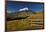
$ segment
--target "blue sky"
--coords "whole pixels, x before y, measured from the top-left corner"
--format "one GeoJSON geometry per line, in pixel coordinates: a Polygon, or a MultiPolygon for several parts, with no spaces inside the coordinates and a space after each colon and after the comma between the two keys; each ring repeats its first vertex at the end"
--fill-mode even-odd
{"type": "Polygon", "coordinates": [[[8,12],[9,11],[13,11],[18,12],[20,10],[18,9],[27,8],[30,10],[35,11],[33,12],[39,11],[43,11],[43,4],[39,4],[29,3],[24,2],[26,3],[20,3],[12,2],[8,2],[7,7],[8,12]]]}

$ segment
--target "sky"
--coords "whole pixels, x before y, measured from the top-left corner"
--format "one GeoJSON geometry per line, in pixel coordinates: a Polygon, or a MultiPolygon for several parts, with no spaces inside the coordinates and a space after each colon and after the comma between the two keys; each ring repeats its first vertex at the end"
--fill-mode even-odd
{"type": "Polygon", "coordinates": [[[11,2],[13,1],[7,3],[7,12],[11,13],[12,12],[16,12],[24,10],[32,10],[34,12],[38,12],[43,11],[43,4],[38,4],[34,3],[36,4],[29,2],[30,3],[26,2],[28,3],[24,2],[26,3],[22,2],[23,3],[19,2],[11,2]]]}

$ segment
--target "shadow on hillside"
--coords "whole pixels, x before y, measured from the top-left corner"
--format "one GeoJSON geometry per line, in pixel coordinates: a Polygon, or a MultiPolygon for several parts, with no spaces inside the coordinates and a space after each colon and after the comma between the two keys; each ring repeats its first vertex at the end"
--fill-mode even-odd
{"type": "Polygon", "coordinates": [[[18,17],[11,19],[12,18],[7,18],[7,21],[16,20],[26,19],[26,18],[30,16],[25,16],[27,17],[18,17]]]}

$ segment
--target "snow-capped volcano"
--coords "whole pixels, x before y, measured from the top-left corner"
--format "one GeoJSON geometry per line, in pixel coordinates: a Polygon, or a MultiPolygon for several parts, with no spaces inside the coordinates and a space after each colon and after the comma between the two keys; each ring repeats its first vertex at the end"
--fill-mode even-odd
{"type": "Polygon", "coordinates": [[[18,10],[21,11],[30,10],[27,8],[23,8],[21,9],[18,10]]]}
{"type": "Polygon", "coordinates": [[[7,13],[17,13],[18,14],[23,12],[28,13],[35,13],[31,10],[30,10],[26,7],[21,9],[20,9],[16,11],[8,11],[7,9],[7,13]]]}

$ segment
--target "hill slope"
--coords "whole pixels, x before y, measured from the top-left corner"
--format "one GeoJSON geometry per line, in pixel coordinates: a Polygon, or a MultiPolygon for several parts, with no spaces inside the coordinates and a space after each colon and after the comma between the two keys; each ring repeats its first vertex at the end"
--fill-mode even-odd
{"type": "Polygon", "coordinates": [[[43,29],[44,28],[43,23],[43,13],[39,13],[39,12],[34,14],[34,12],[28,11],[20,11],[22,12],[8,14],[10,16],[8,16],[11,20],[7,22],[7,30],[12,30],[10,31],[14,30],[12,31],[17,30],[26,30],[39,29],[43,29]],[[18,21],[18,19],[19,19],[19,20],[18,21]]]}

